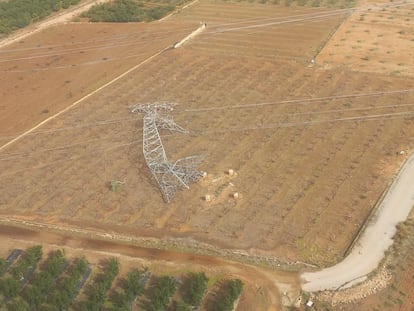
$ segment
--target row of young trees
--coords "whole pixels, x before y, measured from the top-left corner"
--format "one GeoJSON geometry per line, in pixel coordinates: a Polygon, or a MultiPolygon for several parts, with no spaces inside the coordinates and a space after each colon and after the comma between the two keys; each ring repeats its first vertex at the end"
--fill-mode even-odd
{"type": "Polygon", "coordinates": [[[86,292],[87,298],[79,303],[76,310],[83,311],[100,311],[107,297],[107,294],[112,285],[115,278],[119,272],[119,261],[115,258],[110,258],[105,264],[102,272],[97,275],[94,279],[93,283],[87,287],[86,292]]]}
{"type": "Polygon", "coordinates": [[[8,0],[10,1],[0,2],[0,34],[7,34],[17,29],[22,28],[30,24],[48,16],[53,12],[59,11],[62,7],[65,9],[74,4],[78,4],[80,0],[8,0]]]}
{"type": "Polygon", "coordinates": [[[88,11],[82,14],[82,17],[86,17],[92,22],[137,22],[158,20],[176,8],[175,6],[170,4],[159,5],[154,7],[146,7],[143,3],[132,0],[114,0],[116,1],[95,5],[88,11]]]}
{"type": "Polygon", "coordinates": [[[87,260],[84,257],[75,259],[73,263],[69,267],[67,273],[58,280],[54,288],[47,296],[47,298],[41,309],[47,311],[54,311],[67,310],[72,303],[81,288],[85,282],[90,273],[91,269],[89,268],[87,260]]]}
{"type": "Polygon", "coordinates": [[[40,245],[29,248],[22,256],[15,265],[11,268],[10,273],[0,279],[0,292],[3,296],[6,301],[9,301],[16,297],[19,293],[21,288],[26,282],[35,268],[42,256],[42,248],[40,245]]]}
{"type": "Polygon", "coordinates": [[[70,266],[61,250],[50,253],[49,256],[41,266],[36,269],[39,261],[42,257],[42,246],[36,246],[26,250],[11,267],[7,273],[0,278],[0,294],[3,298],[3,304],[0,309],[5,308],[8,310],[24,311],[35,310],[50,311],[67,310],[73,301],[88,275],[86,274],[90,269],[85,258],[74,259],[70,266]]]}
{"type": "Polygon", "coordinates": [[[226,280],[222,285],[220,289],[214,302],[214,310],[219,311],[232,311],[234,308],[234,304],[239,297],[242,292],[243,288],[243,284],[241,280],[237,279],[230,280],[226,280]]]}
{"type": "Polygon", "coordinates": [[[0,258],[0,276],[4,274],[5,273],[8,266],[8,264],[7,260],[3,259],[5,258],[0,258]]]}
{"type": "Polygon", "coordinates": [[[45,300],[47,296],[46,295],[53,287],[58,277],[64,269],[67,263],[67,262],[62,251],[58,250],[58,251],[51,253],[49,257],[43,266],[38,272],[34,274],[30,283],[24,289],[22,295],[25,301],[30,305],[32,309],[39,310],[40,306],[45,300]]]}
{"type": "MultiPolygon", "coordinates": [[[[165,310],[188,311],[196,309],[202,304],[207,290],[209,280],[204,272],[191,272],[181,279],[171,276],[162,276],[152,279],[151,286],[146,286],[152,274],[146,269],[133,269],[117,282],[112,291],[110,290],[119,272],[119,261],[115,258],[107,260],[102,269],[85,288],[84,293],[86,298],[78,302],[74,302],[79,292],[83,287],[91,271],[87,261],[84,257],[68,261],[61,250],[50,253],[48,258],[35,270],[42,255],[42,246],[36,246],[25,250],[15,263],[0,260],[0,268],[5,266],[2,276],[0,272],[0,310],[4,307],[8,310],[24,311],[33,310],[52,311],[67,310],[72,306],[74,310],[85,311],[103,310],[108,311],[129,311],[139,297],[145,293],[145,298],[140,300],[140,306],[146,311],[161,311],[165,310]],[[172,298],[180,285],[180,290],[176,299],[171,303],[172,298]]],[[[212,301],[207,307],[216,311],[231,311],[243,288],[243,284],[239,279],[223,281],[217,293],[212,297],[212,301]]]]}
{"type": "Polygon", "coordinates": [[[143,294],[146,284],[151,275],[147,268],[140,270],[135,268],[130,271],[126,276],[119,281],[120,289],[114,293],[111,299],[110,304],[109,310],[128,311],[131,309],[131,305],[133,304],[137,297],[143,294]]]}
{"type": "Polygon", "coordinates": [[[150,311],[162,311],[166,310],[171,298],[175,292],[177,288],[178,283],[176,279],[171,276],[160,276],[156,281],[154,285],[150,290],[147,301],[145,304],[145,310],[150,311]]]}

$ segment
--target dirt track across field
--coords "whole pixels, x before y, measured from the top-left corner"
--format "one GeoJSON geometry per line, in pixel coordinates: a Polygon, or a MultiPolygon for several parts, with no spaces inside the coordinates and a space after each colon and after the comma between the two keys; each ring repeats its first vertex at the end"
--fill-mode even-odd
{"type": "Polygon", "coordinates": [[[10,35],[0,41],[0,48],[17,42],[35,33],[46,29],[53,26],[71,21],[74,18],[78,16],[84,12],[90,9],[93,5],[105,2],[109,0],[86,0],[88,1],[83,1],[79,4],[66,10],[62,10],[62,11],[47,18],[46,19],[17,31],[10,35]]]}

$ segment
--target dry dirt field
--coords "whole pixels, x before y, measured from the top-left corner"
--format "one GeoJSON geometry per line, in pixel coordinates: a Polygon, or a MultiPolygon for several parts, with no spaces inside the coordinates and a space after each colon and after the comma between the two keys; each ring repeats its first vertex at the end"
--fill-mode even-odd
{"type": "Polygon", "coordinates": [[[3,142],[78,99],[106,81],[184,36],[201,22],[207,22],[207,30],[182,48],[165,52],[1,152],[0,157],[0,212],[2,216],[98,228],[143,236],[166,237],[189,237],[225,248],[243,249],[290,261],[329,264],[339,260],[402,160],[395,152],[411,149],[414,144],[413,77],[358,71],[353,68],[312,65],[311,61],[347,15],[326,9],[223,2],[203,0],[163,22],[138,25],[106,25],[74,24],[53,28],[1,51],[1,129],[3,142]],[[181,103],[173,113],[176,122],[190,131],[189,135],[162,133],[166,149],[171,160],[194,154],[206,156],[201,167],[209,176],[185,191],[179,192],[171,204],[166,206],[142,156],[142,116],[130,114],[128,107],[133,103],[166,100],[181,103]],[[117,193],[110,192],[109,183],[112,179],[125,182],[117,193]],[[200,198],[209,193],[215,198],[209,204],[200,198]],[[233,177],[224,174],[229,167],[237,172],[233,177]],[[229,195],[237,190],[241,198],[235,201],[229,195]],[[31,50],[40,43],[48,48],[31,50]]]}
{"type": "Polygon", "coordinates": [[[396,6],[384,7],[384,4],[393,4],[388,1],[369,1],[362,1],[363,5],[372,6],[370,10],[358,11],[351,15],[339,29],[321,52],[317,58],[318,62],[327,66],[341,66],[355,70],[382,73],[394,76],[407,76],[414,77],[414,4],[408,2],[400,6],[396,6]]]}
{"type": "Polygon", "coordinates": [[[155,27],[149,24],[103,24],[75,23],[52,27],[42,32],[28,37],[16,44],[6,46],[0,50],[0,95],[2,99],[0,103],[0,144],[9,140],[12,136],[20,133],[59,111],[91,91],[157,52],[176,42],[196,28],[199,24],[179,23],[160,23],[155,27]]]}

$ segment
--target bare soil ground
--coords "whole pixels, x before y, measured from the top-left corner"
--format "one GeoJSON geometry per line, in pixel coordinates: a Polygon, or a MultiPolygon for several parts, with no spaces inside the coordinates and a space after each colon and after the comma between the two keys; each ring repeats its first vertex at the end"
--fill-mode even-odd
{"type": "MultiPolygon", "coordinates": [[[[160,237],[189,237],[223,247],[247,250],[292,261],[297,260],[329,265],[339,259],[383,190],[401,160],[395,152],[413,147],[413,92],[381,93],[412,88],[414,80],[380,73],[357,72],[343,67],[328,69],[310,65],[310,61],[345,17],[340,15],[317,19],[292,21],[292,15],[308,16],[321,9],[201,1],[164,22],[147,25],[72,25],[53,28],[19,45],[24,48],[33,46],[47,38],[49,45],[79,33],[73,29],[93,29],[105,37],[104,28],[112,36],[130,33],[134,28],[141,34],[143,27],[149,31],[146,43],[128,39],[124,44],[137,43],[126,48],[119,43],[111,55],[89,56],[79,51],[73,56],[61,55],[28,62],[8,61],[0,65],[7,74],[1,76],[1,83],[10,84],[10,88],[2,88],[2,132],[12,135],[41,119],[43,110],[56,111],[128,67],[125,58],[142,52],[147,56],[172,41],[171,33],[159,40],[149,32],[173,31],[174,36],[181,37],[177,30],[200,21],[207,22],[208,30],[181,49],[167,51],[155,59],[13,145],[0,154],[0,210],[3,215],[48,222],[100,228],[136,235],[160,237]],[[163,135],[168,156],[173,160],[192,154],[202,154],[207,157],[201,168],[209,173],[208,178],[179,193],[172,204],[166,205],[145,163],[141,150],[142,116],[130,114],[128,106],[138,102],[152,102],[159,99],[182,103],[174,113],[176,121],[190,131],[190,135],[163,135]],[[245,28],[274,17],[288,22],[265,27],[245,28]],[[57,70],[55,66],[96,61],[100,64],[57,70]],[[117,193],[111,192],[107,184],[114,179],[126,182],[117,193]],[[125,57],[109,65],[102,57],[125,57]],[[211,203],[204,202],[200,197],[210,193],[214,198],[211,203]],[[372,96],[337,97],[340,94],[368,94],[372,96]],[[235,201],[229,195],[237,190],[242,198],[235,201]],[[229,177],[224,172],[231,167],[237,174],[229,177]],[[31,71],[39,68],[48,68],[42,71],[31,71]]],[[[32,57],[33,53],[27,50],[13,57],[32,57]]],[[[86,32],[74,41],[84,41],[92,35],[86,32]]]]}
{"type": "Polygon", "coordinates": [[[197,28],[197,24],[182,23],[180,24],[164,22],[155,25],[141,24],[70,24],[55,26],[26,38],[13,45],[0,49],[0,95],[2,99],[0,105],[0,143],[4,143],[14,136],[20,133],[59,111],[78,99],[164,48],[172,44],[193,30],[197,28]]]}
{"type": "Polygon", "coordinates": [[[362,5],[371,5],[372,9],[353,13],[338,30],[329,42],[317,57],[317,61],[321,64],[328,66],[343,66],[354,70],[370,72],[377,72],[395,76],[414,76],[414,30],[414,4],[409,2],[398,6],[386,8],[377,8],[376,5],[392,4],[392,2],[384,1],[362,1],[362,5]]]}

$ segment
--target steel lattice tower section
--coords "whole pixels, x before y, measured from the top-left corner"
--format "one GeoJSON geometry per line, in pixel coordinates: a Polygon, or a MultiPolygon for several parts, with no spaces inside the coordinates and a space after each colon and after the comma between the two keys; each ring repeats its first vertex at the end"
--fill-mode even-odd
{"type": "Polygon", "coordinates": [[[189,133],[184,129],[176,124],[171,116],[165,114],[166,111],[172,111],[175,104],[169,103],[153,103],[149,104],[140,104],[132,107],[132,112],[137,113],[144,113],[143,121],[143,153],[147,164],[160,187],[165,201],[169,203],[178,189],[182,187],[189,188],[189,183],[196,181],[202,176],[202,172],[198,171],[197,167],[202,161],[202,156],[191,156],[180,159],[173,163],[168,160],[160,135],[160,129],[175,131],[182,133],[189,133]]]}

